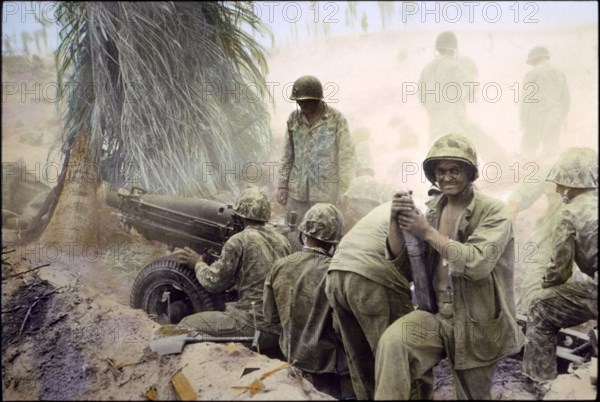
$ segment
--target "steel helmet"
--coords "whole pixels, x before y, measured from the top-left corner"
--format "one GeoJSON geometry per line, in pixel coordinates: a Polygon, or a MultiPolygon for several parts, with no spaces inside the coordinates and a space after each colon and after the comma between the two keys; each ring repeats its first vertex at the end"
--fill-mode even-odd
{"type": "Polygon", "coordinates": [[[564,186],[574,188],[598,188],[598,156],[597,152],[589,148],[584,148],[574,147],[565,152],[551,169],[546,180],[564,186]]]}
{"type": "Polygon", "coordinates": [[[547,48],[540,46],[531,49],[527,57],[527,64],[533,64],[534,61],[540,58],[550,58],[547,48]]]}
{"type": "Polygon", "coordinates": [[[317,203],[307,211],[302,221],[299,226],[299,231],[305,235],[322,241],[327,243],[338,244],[342,236],[343,226],[343,220],[342,215],[339,209],[333,205],[328,203],[317,203]]]}
{"type": "Polygon", "coordinates": [[[454,33],[450,31],[446,31],[439,34],[436,40],[436,49],[448,49],[452,50],[457,49],[457,39],[454,33]]]}
{"type": "Polygon", "coordinates": [[[476,152],[470,141],[464,136],[456,134],[448,134],[438,139],[432,146],[423,163],[423,169],[428,180],[432,183],[436,183],[435,174],[436,162],[440,160],[450,160],[463,162],[467,164],[471,167],[472,175],[468,178],[472,182],[478,178],[477,164],[478,165],[476,152]]]}
{"type": "Polygon", "coordinates": [[[313,76],[307,75],[299,78],[294,82],[292,89],[292,93],[290,99],[295,101],[304,100],[318,100],[323,99],[323,89],[322,85],[318,79],[313,76]]]}
{"type": "Polygon", "coordinates": [[[234,211],[240,216],[244,218],[265,222],[269,221],[271,214],[271,205],[269,200],[267,194],[258,188],[254,187],[249,187],[240,193],[234,205],[234,211]]]}

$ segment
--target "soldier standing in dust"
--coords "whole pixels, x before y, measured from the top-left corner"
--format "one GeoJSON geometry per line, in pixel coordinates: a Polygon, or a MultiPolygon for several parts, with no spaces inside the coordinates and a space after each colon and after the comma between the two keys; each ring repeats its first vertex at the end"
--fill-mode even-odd
{"type": "Polygon", "coordinates": [[[477,69],[472,59],[457,55],[457,38],[453,32],[447,31],[438,35],[436,42],[437,57],[424,68],[419,79],[419,90],[420,100],[426,109],[429,119],[429,128],[430,142],[435,141],[438,137],[450,133],[463,133],[467,122],[467,116],[466,107],[469,96],[468,87],[463,84],[476,81],[477,69]]]}
{"type": "Polygon", "coordinates": [[[570,95],[565,74],[549,64],[549,51],[544,47],[535,47],[528,54],[527,63],[534,67],[525,75],[523,85],[524,92],[520,104],[520,110],[519,114],[522,131],[521,150],[524,155],[536,156],[542,148],[544,156],[554,154],[559,142],[559,135],[564,124],[570,105],[570,95]]]}
{"type": "Polygon", "coordinates": [[[467,111],[467,103],[475,103],[475,90],[479,88],[477,78],[478,71],[476,65],[471,59],[458,54],[458,46],[456,34],[450,31],[439,33],[435,45],[437,54],[434,60],[425,66],[421,73],[419,81],[419,93],[420,101],[426,109],[429,120],[429,144],[435,142],[439,137],[452,133],[460,133],[472,141],[486,162],[493,162],[507,163],[509,159],[503,147],[494,139],[468,118],[467,111]]]}
{"type": "Polygon", "coordinates": [[[354,174],[354,147],[351,141],[347,120],[340,112],[327,104],[323,99],[323,88],[319,80],[313,76],[302,76],[293,83],[291,99],[297,102],[299,109],[292,112],[288,119],[285,137],[284,154],[281,161],[281,171],[276,200],[287,208],[288,216],[291,211],[297,212],[297,220],[301,221],[307,210],[318,202],[331,203],[339,207],[339,198],[348,188],[354,174]]]}

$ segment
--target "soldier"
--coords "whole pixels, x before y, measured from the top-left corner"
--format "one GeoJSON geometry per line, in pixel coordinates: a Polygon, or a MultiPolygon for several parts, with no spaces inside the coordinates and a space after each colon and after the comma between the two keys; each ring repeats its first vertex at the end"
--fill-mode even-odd
{"type": "Polygon", "coordinates": [[[556,360],[557,336],[559,329],[575,326],[598,317],[597,282],[598,248],[598,153],[588,148],[580,148],[563,155],[547,176],[547,180],[556,184],[556,192],[562,196],[563,203],[554,222],[551,244],[551,255],[540,283],[544,291],[532,304],[528,314],[523,363],[523,373],[533,381],[533,385],[542,391],[545,382],[555,379],[557,375],[556,360]],[[568,281],[572,274],[574,262],[590,280],[580,281],[568,281]]]}
{"type": "Polygon", "coordinates": [[[462,133],[477,146],[479,151],[484,154],[486,161],[504,164],[508,162],[509,158],[504,149],[499,143],[468,118],[467,109],[467,104],[475,102],[474,84],[477,84],[477,67],[471,59],[458,54],[458,45],[456,35],[450,30],[439,34],[436,40],[435,47],[438,54],[435,59],[425,66],[419,80],[419,91],[420,99],[427,112],[429,120],[429,134],[430,144],[441,136],[450,133],[462,133]]]}
{"type": "Polygon", "coordinates": [[[375,177],[373,158],[369,143],[370,137],[370,131],[365,127],[359,127],[352,134],[352,141],[354,145],[355,153],[355,175],[348,188],[340,197],[340,207],[344,220],[344,235],[362,218],[375,207],[391,199],[394,192],[389,186],[378,180],[375,177]]]}
{"type": "Polygon", "coordinates": [[[550,57],[548,50],[544,47],[539,46],[531,49],[527,58],[527,64],[534,66],[524,77],[523,87],[525,91],[521,100],[519,114],[522,132],[521,149],[523,154],[535,156],[543,149],[543,155],[551,155],[559,142],[559,135],[570,107],[570,95],[565,75],[556,68],[550,65],[548,61],[550,57]]]}
{"type": "Polygon", "coordinates": [[[350,138],[347,121],[341,113],[327,104],[323,99],[323,89],[319,80],[313,76],[301,76],[293,84],[291,99],[296,101],[300,109],[291,113],[288,119],[277,196],[278,203],[286,206],[287,212],[296,211],[299,222],[309,208],[319,202],[331,203],[337,206],[341,194],[346,191],[353,177],[354,148],[350,138]]]}
{"type": "Polygon", "coordinates": [[[420,99],[427,112],[429,119],[429,128],[430,142],[441,136],[451,132],[464,132],[467,125],[467,103],[469,98],[468,88],[465,83],[476,82],[477,68],[471,59],[458,55],[457,48],[457,39],[454,33],[449,30],[438,35],[435,46],[438,53],[437,57],[424,68],[419,79],[419,91],[420,99]]]}
{"type": "Polygon", "coordinates": [[[332,310],[328,303],[325,293],[325,279],[332,254],[342,235],[343,222],[341,213],[333,204],[319,203],[309,209],[299,227],[304,238],[302,250],[277,261],[265,282],[264,299],[264,316],[268,321],[281,325],[282,330],[279,340],[280,347],[288,361],[309,375],[316,388],[333,396],[338,399],[344,399],[352,395],[344,350],[334,331],[332,310]],[[340,381],[347,384],[343,394],[340,381]]]}
{"type": "MultiPolygon", "coordinates": [[[[522,228],[521,232],[526,233],[526,239],[521,242],[517,235],[516,242],[524,244],[522,258],[518,258],[516,262],[522,264],[521,269],[516,269],[516,274],[521,273],[523,278],[514,277],[518,290],[517,310],[526,314],[531,307],[531,303],[541,294],[545,294],[541,284],[545,270],[553,249],[551,238],[554,224],[555,216],[560,209],[562,204],[561,196],[556,191],[556,185],[552,182],[545,180],[555,163],[547,165],[542,165],[536,173],[519,184],[511,194],[507,202],[511,218],[515,222],[517,213],[527,211],[540,197],[545,196],[547,207],[535,222],[532,228],[522,228]]],[[[582,152],[582,148],[572,147],[560,154],[558,160],[573,155],[577,155],[582,152]]],[[[579,269],[575,269],[574,278],[581,277],[582,273],[579,269]]],[[[586,147],[585,152],[595,152],[586,147]]]]}
{"type": "Polygon", "coordinates": [[[337,319],[344,349],[348,357],[348,363],[353,389],[357,399],[373,399],[375,386],[374,370],[376,349],[380,338],[386,328],[396,319],[413,310],[409,280],[411,273],[398,268],[390,256],[386,244],[390,219],[391,202],[387,202],[376,207],[353,227],[342,239],[329,267],[326,283],[326,291],[327,297],[337,319]]]}
{"type": "Polygon", "coordinates": [[[514,240],[511,222],[505,205],[500,201],[484,195],[472,186],[478,176],[476,152],[466,137],[450,133],[434,143],[423,163],[423,170],[430,183],[437,183],[442,193],[427,201],[428,211],[425,215],[416,210],[412,199],[407,192],[398,192],[392,203],[392,220],[388,237],[389,250],[399,269],[408,270],[409,259],[402,231],[407,231],[423,239],[425,246],[423,257],[437,302],[437,311],[416,310],[402,317],[389,326],[380,339],[376,357],[376,399],[408,400],[411,392],[411,382],[431,373],[433,367],[447,357],[454,371],[456,399],[491,399],[491,380],[496,362],[502,357],[516,353],[522,348],[523,336],[516,322],[513,289],[514,240]]]}
{"type": "Polygon", "coordinates": [[[369,213],[372,209],[389,200],[393,197],[394,191],[390,186],[378,181],[375,177],[375,173],[372,167],[366,163],[363,159],[358,158],[356,172],[356,176],[352,181],[348,189],[342,196],[340,200],[340,205],[344,218],[345,223],[344,228],[345,234],[361,219],[369,213]]]}
{"type": "Polygon", "coordinates": [[[256,331],[260,331],[259,349],[274,356],[280,355],[278,346],[279,328],[265,320],[262,311],[264,281],[274,262],[292,252],[290,243],[284,236],[266,228],[265,223],[270,219],[271,207],[267,194],[257,188],[251,187],[240,193],[234,206],[235,212],[243,219],[244,229],[230,238],[224,245],[219,259],[209,266],[203,260],[202,256],[187,247],[174,253],[179,262],[194,268],[199,282],[208,292],[217,293],[222,292],[235,285],[238,293],[238,301],[227,304],[225,311],[204,311],[185,317],[179,325],[190,327],[212,336],[254,336],[256,331]],[[256,316],[256,326],[253,322],[256,316]]]}

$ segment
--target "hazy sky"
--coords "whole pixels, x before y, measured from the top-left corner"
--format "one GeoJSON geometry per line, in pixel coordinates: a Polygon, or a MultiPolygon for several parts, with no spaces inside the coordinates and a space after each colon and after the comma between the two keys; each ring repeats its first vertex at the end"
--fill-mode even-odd
{"type": "MultiPolygon", "coordinates": [[[[594,1],[569,2],[523,1],[482,2],[472,1],[453,2],[415,1],[355,2],[355,16],[352,20],[348,1],[326,1],[314,2],[258,1],[250,4],[258,17],[273,30],[276,45],[284,45],[324,36],[325,29],[329,36],[344,35],[354,32],[377,32],[385,30],[438,30],[443,29],[466,30],[544,30],[565,26],[598,24],[598,3],[594,1]],[[382,22],[382,9],[387,18],[382,22]]],[[[17,48],[21,48],[21,32],[26,31],[32,34],[41,28],[40,19],[51,23],[48,30],[50,49],[55,50],[58,43],[58,27],[54,18],[55,2],[24,2],[8,1],[3,3],[2,24],[3,39],[8,35],[14,35],[17,42],[17,48]]],[[[270,46],[269,38],[261,38],[263,44],[270,46]]]]}

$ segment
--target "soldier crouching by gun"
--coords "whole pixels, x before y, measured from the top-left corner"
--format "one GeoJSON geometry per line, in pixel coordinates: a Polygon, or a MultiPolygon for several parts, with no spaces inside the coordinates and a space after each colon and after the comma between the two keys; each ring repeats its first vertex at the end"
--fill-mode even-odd
{"type": "Polygon", "coordinates": [[[235,234],[226,241],[218,259],[209,265],[200,254],[188,247],[176,250],[172,256],[179,262],[194,269],[196,277],[202,286],[211,293],[222,292],[235,285],[238,293],[238,301],[227,303],[225,311],[204,311],[187,316],[178,325],[190,327],[204,334],[219,337],[242,336],[254,336],[253,345],[260,351],[272,357],[281,357],[281,352],[278,345],[279,327],[267,322],[263,315],[263,288],[265,279],[275,260],[291,254],[292,248],[286,237],[267,228],[264,224],[270,219],[271,205],[267,195],[256,188],[248,188],[240,194],[234,206],[234,211],[243,220],[243,230],[235,234]]]}

